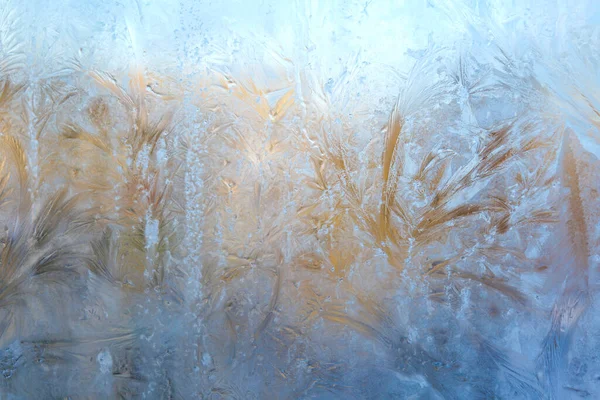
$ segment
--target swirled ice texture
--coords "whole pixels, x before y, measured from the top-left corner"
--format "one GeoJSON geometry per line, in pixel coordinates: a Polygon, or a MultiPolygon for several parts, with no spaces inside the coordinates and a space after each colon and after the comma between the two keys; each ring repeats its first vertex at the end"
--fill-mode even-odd
{"type": "Polygon", "coordinates": [[[600,398],[600,319],[598,315],[600,131],[600,4],[595,0],[362,0],[358,1],[192,0],[0,0],[0,397],[10,399],[556,399],[600,398]]]}

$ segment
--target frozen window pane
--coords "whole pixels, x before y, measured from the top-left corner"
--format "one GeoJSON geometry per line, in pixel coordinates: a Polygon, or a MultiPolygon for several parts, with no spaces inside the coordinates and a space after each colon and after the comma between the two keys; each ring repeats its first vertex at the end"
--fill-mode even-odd
{"type": "Polygon", "coordinates": [[[596,1],[534,0],[511,2],[496,0],[168,1],[0,0],[0,277],[0,398],[247,399],[538,399],[600,398],[600,349],[598,309],[600,132],[599,30],[600,6],[596,1]]]}

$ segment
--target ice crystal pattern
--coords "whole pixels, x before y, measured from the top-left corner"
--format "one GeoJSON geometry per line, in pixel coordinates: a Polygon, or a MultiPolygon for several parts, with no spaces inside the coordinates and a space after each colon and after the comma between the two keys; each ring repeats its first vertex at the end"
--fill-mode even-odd
{"type": "Polygon", "coordinates": [[[600,319],[598,315],[600,131],[600,6],[596,1],[526,0],[513,3],[499,0],[192,1],[0,0],[0,398],[13,399],[555,399],[600,398],[600,319]]]}

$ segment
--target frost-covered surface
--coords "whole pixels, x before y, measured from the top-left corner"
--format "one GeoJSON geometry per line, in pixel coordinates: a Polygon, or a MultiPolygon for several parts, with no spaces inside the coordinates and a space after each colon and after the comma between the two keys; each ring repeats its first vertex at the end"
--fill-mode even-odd
{"type": "Polygon", "coordinates": [[[596,1],[530,0],[208,1],[136,1],[0,0],[0,200],[0,397],[10,399],[49,398],[90,399],[541,399],[600,398],[600,318],[598,314],[600,131],[600,6],[596,1]]]}

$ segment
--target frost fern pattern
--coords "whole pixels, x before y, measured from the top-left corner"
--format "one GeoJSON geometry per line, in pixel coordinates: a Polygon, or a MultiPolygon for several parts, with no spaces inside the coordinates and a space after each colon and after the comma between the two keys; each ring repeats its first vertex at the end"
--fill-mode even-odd
{"type": "Polygon", "coordinates": [[[158,5],[84,2],[76,7],[34,1],[3,1],[0,16],[0,288],[0,398],[139,399],[561,399],[600,397],[600,319],[596,317],[599,258],[600,97],[596,51],[600,44],[592,16],[600,7],[584,0],[572,21],[544,2],[528,1],[511,9],[500,1],[407,1],[403,6],[384,1],[256,2],[227,8],[202,2],[160,0],[158,5]]]}

